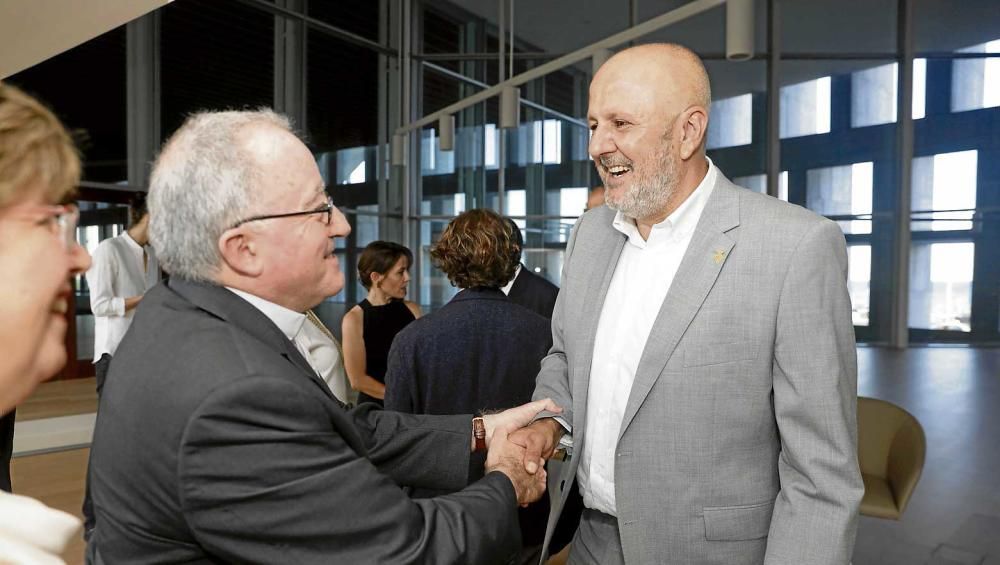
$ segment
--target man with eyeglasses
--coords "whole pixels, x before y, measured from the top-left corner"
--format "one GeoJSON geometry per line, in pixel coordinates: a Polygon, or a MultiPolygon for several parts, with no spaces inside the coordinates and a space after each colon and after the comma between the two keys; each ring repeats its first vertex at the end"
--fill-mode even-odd
{"type": "Polygon", "coordinates": [[[293,563],[504,563],[520,546],[516,507],[537,500],[544,490],[545,473],[532,477],[523,469],[524,450],[507,441],[508,432],[529,422],[541,409],[559,409],[546,399],[486,417],[402,415],[366,405],[347,411],[321,380],[300,336],[309,309],[340,290],[345,282],[334,251],[334,238],[348,235],[350,226],[328,197],[314,159],[283,118],[269,111],[204,113],[193,116],[168,141],[153,170],[150,189],[151,237],[170,280],[149,291],[111,365],[92,444],[92,489],[98,523],[88,547],[89,563],[187,562],[293,563]],[[454,491],[464,488],[472,450],[487,449],[486,477],[461,491],[433,499],[411,500],[397,484],[454,491]]]}

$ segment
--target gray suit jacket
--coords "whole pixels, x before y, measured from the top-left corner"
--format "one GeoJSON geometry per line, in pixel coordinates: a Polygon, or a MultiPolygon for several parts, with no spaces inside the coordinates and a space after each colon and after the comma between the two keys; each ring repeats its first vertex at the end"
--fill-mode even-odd
{"type": "Polygon", "coordinates": [[[277,327],[258,310],[225,288],[173,279],[148,292],[111,365],[98,416],[91,455],[91,478],[97,521],[89,552],[97,563],[498,563],[520,548],[515,492],[508,478],[493,472],[461,492],[433,499],[411,501],[397,483],[454,491],[466,486],[471,438],[471,416],[418,416],[398,414],[367,406],[347,411],[277,327]]]}
{"type": "MultiPolygon", "coordinates": [[[[651,331],[640,361],[620,429],[615,465],[615,489],[618,519],[626,563],[843,565],[849,561],[854,543],[858,509],[863,490],[856,454],[856,353],[846,281],[847,259],[844,238],[837,225],[804,209],[734,186],[721,173],[651,331]]],[[[596,329],[605,297],[626,237],[612,227],[614,211],[602,206],[582,216],[567,247],[561,289],[552,321],[553,347],[541,366],[534,398],[550,397],[564,408],[576,449],[587,441],[586,410],[590,373],[596,329]]],[[[574,480],[580,457],[574,457],[565,469],[563,493],[574,480]]],[[[556,494],[548,535],[562,507],[556,494]]]]}

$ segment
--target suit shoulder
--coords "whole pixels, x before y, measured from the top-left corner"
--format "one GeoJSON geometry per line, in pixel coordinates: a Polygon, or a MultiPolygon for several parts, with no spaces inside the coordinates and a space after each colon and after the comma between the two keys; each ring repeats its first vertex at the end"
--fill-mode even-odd
{"type": "Polygon", "coordinates": [[[811,210],[770,196],[757,193],[747,189],[737,188],[741,193],[741,225],[759,226],[777,233],[781,233],[785,236],[803,235],[826,223],[828,229],[830,225],[836,226],[836,223],[811,210]]]}

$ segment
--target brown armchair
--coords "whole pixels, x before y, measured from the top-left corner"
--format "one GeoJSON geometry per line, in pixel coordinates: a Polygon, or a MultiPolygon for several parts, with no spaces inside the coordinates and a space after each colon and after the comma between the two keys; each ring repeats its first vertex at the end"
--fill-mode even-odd
{"type": "Polygon", "coordinates": [[[926,441],[922,425],[910,414],[895,404],[872,398],[858,397],[858,447],[859,461],[865,488],[865,493],[861,503],[860,513],[867,516],[899,520],[920,477],[925,459],[926,441]]]}

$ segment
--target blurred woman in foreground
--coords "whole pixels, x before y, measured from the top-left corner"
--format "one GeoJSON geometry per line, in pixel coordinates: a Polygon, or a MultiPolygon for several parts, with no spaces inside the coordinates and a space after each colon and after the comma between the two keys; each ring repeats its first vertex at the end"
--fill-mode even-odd
{"type": "MultiPolygon", "coordinates": [[[[16,88],[0,83],[0,321],[0,342],[4,351],[0,358],[0,414],[6,414],[29,395],[40,382],[54,376],[66,363],[65,333],[67,328],[66,313],[72,300],[71,277],[87,270],[90,264],[90,256],[74,239],[79,212],[74,206],[59,205],[69,197],[79,181],[80,163],[70,136],[51,112],[16,88]]],[[[63,563],[58,556],[81,524],[76,518],[25,497],[0,492],[0,555],[6,563],[63,563]]]]}

